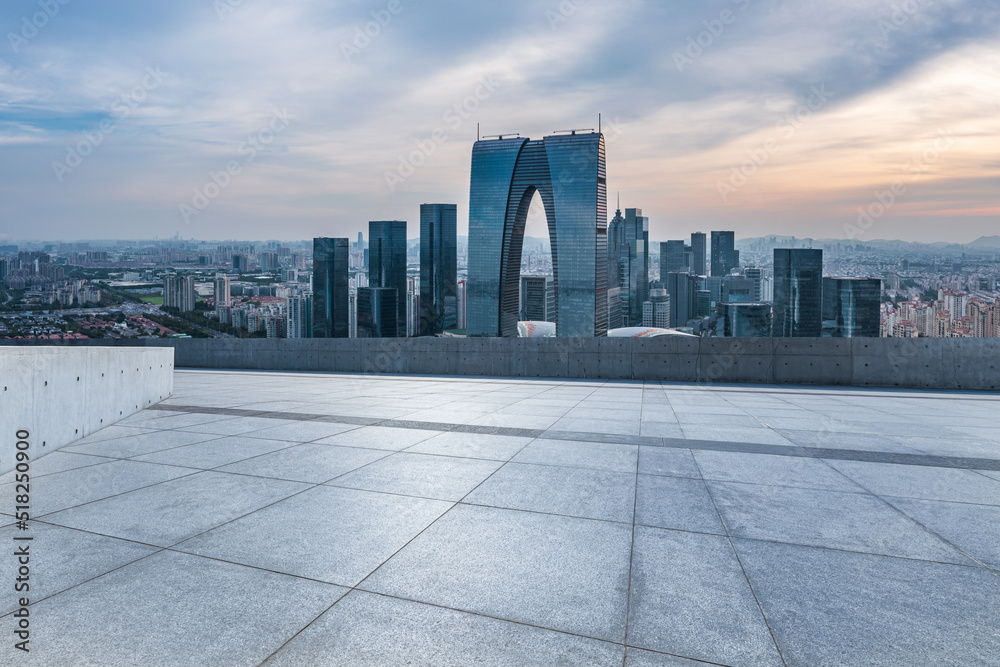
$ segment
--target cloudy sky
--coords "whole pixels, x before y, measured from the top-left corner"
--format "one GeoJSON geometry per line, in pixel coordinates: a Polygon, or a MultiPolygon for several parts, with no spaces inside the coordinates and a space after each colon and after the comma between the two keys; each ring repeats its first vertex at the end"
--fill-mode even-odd
{"type": "Polygon", "coordinates": [[[480,123],[484,135],[517,132],[535,138],[562,129],[594,127],[601,112],[608,146],[609,206],[620,190],[622,206],[643,208],[655,239],[679,238],[697,230],[732,229],[740,236],[783,234],[816,237],[966,242],[1000,230],[1000,0],[704,0],[680,2],[629,0],[557,0],[489,2],[458,0],[177,0],[161,3],[118,0],[3,0],[0,19],[0,233],[10,239],[144,238],[283,239],[355,235],[372,219],[407,219],[415,237],[420,202],[457,202],[464,234],[471,148],[480,123]]]}

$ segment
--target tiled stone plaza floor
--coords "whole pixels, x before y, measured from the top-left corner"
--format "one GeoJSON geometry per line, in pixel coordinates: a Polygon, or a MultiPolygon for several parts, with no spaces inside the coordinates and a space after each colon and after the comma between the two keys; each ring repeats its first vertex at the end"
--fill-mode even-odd
{"type": "MultiPolygon", "coordinates": [[[[664,383],[360,376],[180,371],[172,398],[34,463],[31,655],[13,651],[13,558],[2,558],[2,665],[696,665],[1000,665],[1000,395],[807,387],[702,386],[664,383]]],[[[13,499],[12,477],[0,477],[0,498],[13,499]]],[[[6,546],[15,529],[0,528],[6,546]]]]}

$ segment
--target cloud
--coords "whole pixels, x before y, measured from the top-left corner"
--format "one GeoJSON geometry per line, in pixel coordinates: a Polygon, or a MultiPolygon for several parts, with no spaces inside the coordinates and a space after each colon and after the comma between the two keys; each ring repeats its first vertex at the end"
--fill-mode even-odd
{"type": "MultiPolygon", "coordinates": [[[[356,233],[370,219],[415,218],[419,202],[456,201],[462,226],[467,204],[469,157],[478,122],[486,134],[517,131],[534,138],[562,128],[595,126],[597,112],[626,128],[609,146],[609,191],[622,190],[623,205],[643,207],[659,237],[693,226],[725,225],[747,235],[801,229],[800,235],[819,236],[882,183],[891,182],[901,163],[945,127],[952,127],[957,144],[897,210],[913,235],[939,233],[919,225],[928,210],[956,215],[973,236],[997,222],[989,194],[996,191],[996,166],[984,154],[995,147],[1000,8],[983,0],[907,0],[895,6],[917,8],[894,17],[892,2],[855,0],[825,4],[755,0],[668,3],[638,0],[563,0],[493,3],[398,1],[365,1],[219,0],[232,8],[220,17],[213,0],[185,0],[146,7],[119,0],[98,3],[71,2],[18,53],[0,48],[0,225],[3,232],[51,237],[170,236],[270,238],[356,233]],[[276,107],[296,116],[192,225],[185,225],[177,209],[213,173],[240,156],[240,145],[265,125],[276,107]],[[147,67],[159,67],[170,76],[145,96],[86,159],[60,183],[52,169],[85,135],[115,116],[115,104],[140,85],[147,67]],[[783,141],[771,160],[724,206],[714,186],[773,134],[783,141]],[[393,190],[384,175],[439,128],[448,134],[413,174],[393,190]],[[835,94],[787,139],[776,125],[810,99],[815,86],[825,86],[835,94]],[[711,38],[691,64],[678,72],[675,55],[708,32],[711,38]],[[487,76],[497,89],[470,109],[462,106],[487,76]],[[733,17],[717,35],[722,12],[733,17]]],[[[0,8],[0,24],[16,27],[37,5],[19,0],[0,8]]]]}

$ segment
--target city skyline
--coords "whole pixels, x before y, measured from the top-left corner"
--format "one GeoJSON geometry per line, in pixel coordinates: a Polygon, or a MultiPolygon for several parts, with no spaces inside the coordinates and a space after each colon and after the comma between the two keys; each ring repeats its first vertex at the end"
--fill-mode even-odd
{"type": "Polygon", "coordinates": [[[650,3],[527,2],[495,7],[349,3],[323,8],[313,2],[264,6],[228,0],[212,3],[190,0],[141,11],[124,3],[61,6],[40,28],[31,25],[37,2],[12,2],[0,12],[8,37],[0,47],[0,150],[4,152],[0,236],[58,238],[169,237],[291,239],[353,235],[366,220],[408,218],[422,201],[459,201],[458,234],[467,235],[468,153],[478,134],[520,131],[522,136],[541,136],[561,129],[596,127],[601,112],[608,146],[608,190],[650,217],[651,236],[670,239],[700,229],[733,229],[741,238],[775,234],[805,237],[969,242],[997,228],[998,130],[1000,8],[993,2],[903,3],[897,7],[873,0],[817,11],[788,2],[725,1],[666,9],[650,3]],[[477,25],[476,40],[452,30],[458,25],[477,25]],[[644,44],[635,53],[617,48],[624,38],[644,44]]]}

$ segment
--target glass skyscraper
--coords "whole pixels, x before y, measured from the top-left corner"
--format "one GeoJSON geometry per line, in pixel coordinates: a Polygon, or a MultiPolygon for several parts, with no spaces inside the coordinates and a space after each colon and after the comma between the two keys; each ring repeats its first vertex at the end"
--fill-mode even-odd
{"type": "Polygon", "coordinates": [[[881,316],[880,305],[882,284],[879,278],[823,278],[823,329],[822,333],[824,337],[879,337],[881,316]]]}
{"type": "Polygon", "coordinates": [[[457,327],[457,206],[453,204],[422,204],[420,210],[420,229],[419,336],[432,336],[457,327]]]}
{"type": "Polygon", "coordinates": [[[349,238],[315,238],[313,248],[313,295],[312,338],[349,338],[349,238]]]}
{"type": "Polygon", "coordinates": [[[405,334],[405,319],[400,324],[398,309],[399,296],[398,290],[391,288],[378,288],[368,287],[358,289],[357,304],[357,338],[398,338],[401,327],[405,334]]]}
{"type": "Polygon", "coordinates": [[[627,285],[628,293],[627,308],[628,326],[642,326],[642,304],[649,299],[649,258],[648,217],[642,216],[642,209],[632,208],[625,211],[624,237],[627,253],[627,285]]]}
{"type": "Polygon", "coordinates": [[[715,277],[727,276],[733,268],[737,268],[739,264],[734,245],[736,239],[733,231],[712,231],[711,236],[711,275],[715,277]]]}
{"type": "Polygon", "coordinates": [[[659,262],[660,282],[665,284],[665,276],[669,273],[674,272],[689,271],[685,250],[685,244],[683,240],[673,240],[660,243],[660,258],[659,262]]]}
{"type": "Polygon", "coordinates": [[[699,232],[691,234],[691,243],[692,259],[691,270],[693,274],[701,276],[706,275],[706,234],[699,232]]]}
{"type": "Polygon", "coordinates": [[[774,337],[820,337],[822,329],[822,284],[823,254],[821,249],[776,249],[774,251],[774,309],[773,332],[774,337]]]}
{"type": "Polygon", "coordinates": [[[521,255],[527,213],[536,191],[540,196],[546,213],[552,254],[558,334],[565,337],[589,337],[606,335],[608,310],[607,219],[605,155],[603,134],[574,132],[537,139],[513,138],[477,141],[472,156],[469,220],[469,273],[467,287],[467,331],[470,336],[517,336],[521,255]]]}
{"type": "MultiPolygon", "coordinates": [[[[369,287],[392,289],[396,290],[395,306],[397,310],[396,325],[396,334],[393,336],[391,330],[385,327],[380,328],[380,337],[406,337],[406,302],[407,284],[406,280],[407,254],[407,222],[398,221],[369,221],[369,252],[368,275],[369,287]]],[[[359,310],[359,337],[361,323],[359,310]]],[[[362,304],[359,295],[359,309],[362,304]]]]}
{"type": "Polygon", "coordinates": [[[688,321],[694,318],[698,309],[698,279],[685,271],[683,272],[672,272],[661,278],[670,299],[670,312],[669,327],[682,327],[687,326],[688,321]]]}
{"type": "Polygon", "coordinates": [[[772,321],[771,305],[766,303],[723,303],[718,305],[722,322],[721,335],[725,337],[770,337],[772,321]]]}

